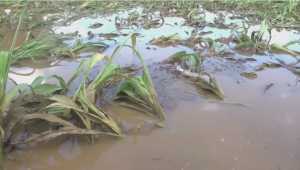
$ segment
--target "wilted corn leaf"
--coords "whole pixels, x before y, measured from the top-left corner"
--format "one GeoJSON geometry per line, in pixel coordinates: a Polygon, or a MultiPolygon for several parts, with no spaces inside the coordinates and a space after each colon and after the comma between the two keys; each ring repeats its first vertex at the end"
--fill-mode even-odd
{"type": "Polygon", "coordinates": [[[242,76],[247,78],[250,79],[256,79],[257,78],[257,74],[253,72],[246,72],[239,74],[242,75],[242,76]]]}
{"type": "MultiPolygon", "coordinates": [[[[20,107],[21,101],[22,98],[19,97],[11,106],[8,111],[6,116],[4,118],[4,126],[3,124],[5,137],[3,141],[3,142],[7,143],[11,142],[18,141],[22,138],[23,134],[26,132],[26,128],[18,122],[28,113],[28,109],[23,107],[20,107]]],[[[8,145],[9,146],[6,145],[3,151],[3,152],[7,153],[11,150],[12,146],[8,145]]]]}
{"type": "MultiPolygon", "coordinates": [[[[113,134],[94,130],[84,129],[78,128],[69,122],[58,117],[50,114],[32,113],[33,114],[28,114],[23,117],[22,118],[14,128],[13,130],[20,128],[18,127],[24,128],[23,124],[24,125],[25,125],[29,122],[33,121],[34,120],[44,120],[48,122],[62,125],[64,127],[57,130],[52,130],[44,132],[41,134],[34,135],[28,138],[24,141],[19,141],[19,137],[18,140],[11,140],[9,144],[11,145],[15,145],[20,143],[24,143],[37,141],[41,141],[56,137],[65,134],[87,134],[89,135],[104,134],[118,137],[118,135],[113,134]]],[[[12,133],[13,135],[16,133],[12,133]]]]}
{"type": "Polygon", "coordinates": [[[59,86],[54,84],[47,83],[43,83],[45,84],[42,84],[34,88],[34,92],[37,94],[51,94],[57,91],[63,89],[59,86]]]}
{"type": "Polygon", "coordinates": [[[95,1],[87,1],[83,3],[79,8],[80,9],[91,7],[95,6],[96,4],[97,6],[97,2],[95,1]]]}
{"type": "Polygon", "coordinates": [[[7,108],[7,105],[8,107],[13,98],[19,90],[26,86],[29,86],[26,84],[20,84],[15,86],[8,92],[7,92],[1,102],[0,111],[0,113],[4,113],[6,108],[7,108]]]}
{"type": "Polygon", "coordinates": [[[293,73],[295,75],[299,77],[300,77],[300,70],[293,68],[286,68],[293,73]]]}
{"type": "Polygon", "coordinates": [[[101,47],[105,48],[109,46],[103,43],[97,43],[87,42],[89,43],[81,44],[79,42],[79,44],[75,46],[71,49],[70,50],[71,52],[78,53],[86,52],[90,50],[97,49],[101,47]]]}
{"type": "Polygon", "coordinates": [[[94,29],[99,28],[103,26],[103,24],[99,23],[95,23],[90,26],[88,27],[94,29]]]}
{"type": "Polygon", "coordinates": [[[32,29],[36,27],[41,27],[46,26],[46,23],[42,21],[39,21],[35,22],[29,25],[29,29],[32,29]]]}
{"type": "Polygon", "coordinates": [[[296,40],[298,41],[291,41],[282,46],[283,47],[287,48],[289,46],[295,44],[300,44],[300,40],[296,40]]]}
{"type": "Polygon", "coordinates": [[[23,124],[27,123],[27,122],[35,119],[39,119],[44,120],[51,123],[57,123],[65,127],[74,127],[75,129],[75,125],[54,115],[49,114],[37,113],[29,113],[31,114],[27,114],[21,119],[20,123],[23,124]]]}
{"type": "Polygon", "coordinates": [[[271,83],[265,87],[264,92],[265,94],[272,86],[273,88],[273,85],[275,84],[271,83]]]}
{"type": "MultiPolygon", "coordinates": [[[[100,87],[108,80],[117,76],[112,75],[112,73],[120,73],[120,66],[116,64],[112,63],[108,64],[106,66],[98,75],[88,86],[87,89],[88,91],[95,90],[95,89],[100,87]]],[[[105,57],[104,54],[103,57],[105,57]]]]}
{"type": "Polygon", "coordinates": [[[35,38],[35,37],[31,31],[30,31],[26,33],[26,36],[25,43],[30,40],[35,38]]]}
{"type": "Polygon", "coordinates": [[[282,67],[282,65],[278,63],[269,63],[267,66],[270,68],[278,68],[282,67]]]}
{"type": "Polygon", "coordinates": [[[268,27],[266,23],[266,20],[262,21],[262,22],[260,26],[260,29],[258,39],[259,43],[261,41],[263,36],[266,31],[268,31],[268,27]]]}
{"type": "Polygon", "coordinates": [[[181,72],[182,72],[183,75],[186,76],[190,77],[192,79],[192,83],[197,85],[201,87],[203,89],[212,91],[213,93],[221,99],[224,100],[226,100],[226,97],[223,91],[218,83],[215,78],[210,75],[209,74],[204,72],[203,75],[202,75],[195,73],[183,69],[179,66],[178,65],[176,69],[181,72]]]}
{"type": "Polygon", "coordinates": [[[161,27],[164,23],[165,22],[163,18],[161,16],[161,18],[154,20],[146,21],[148,22],[144,23],[143,28],[147,30],[148,30],[152,28],[157,28],[161,27]],[[162,20],[162,22],[161,23],[158,21],[162,20]]]}
{"type": "Polygon", "coordinates": [[[132,129],[131,131],[134,132],[136,132],[140,130],[141,128],[147,124],[152,123],[150,124],[154,124],[159,127],[164,127],[164,125],[159,122],[155,121],[147,120],[145,121],[132,129]]]}
{"type": "MultiPolygon", "coordinates": [[[[154,89],[153,84],[150,78],[146,64],[139,52],[135,49],[130,46],[124,45],[133,49],[139,58],[144,68],[143,75],[142,77],[137,76],[133,77],[132,78],[120,75],[119,76],[124,78],[127,81],[125,85],[121,86],[117,94],[116,92],[115,97],[118,96],[119,100],[121,96],[119,96],[123,89],[124,90],[129,90],[122,94],[124,94],[128,93],[130,97],[126,96],[122,96],[123,97],[127,98],[126,97],[130,98],[135,101],[135,105],[136,104],[139,105],[143,105],[143,103],[146,103],[145,107],[151,108],[151,114],[156,116],[161,119],[165,119],[165,115],[163,110],[159,102],[158,97],[154,89]],[[139,99],[132,94],[132,92],[134,92],[141,98],[139,99]],[[137,101],[141,99],[144,102],[136,102],[137,101]]],[[[149,113],[148,110],[147,113],[149,113]]]]}
{"type": "Polygon", "coordinates": [[[60,93],[64,94],[66,93],[67,87],[65,82],[62,78],[62,77],[55,75],[51,76],[47,76],[43,77],[44,76],[39,76],[32,82],[30,86],[32,88],[27,89],[22,91],[21,95],[22,97],[28,94],[34,93],[34,95],[46,95],[51,94],[57,91],[62,90],[62,92],[60,93]],[[50,78],[55,78],[59,81],[60,85],[60,86],[53,84],[46,83],[42,84],[43,81],[50,78]]]}
{"type": "MultiPolygon", "coordinates": [[[[11,132],[11,131],[17,123],[21,119],[27,114],[27,109],[23,107],[20,107],[21,102],[20,100],[15,102],[14,102],[9,109],[6,116],[4,118],[3,124],[4,136],[4,140],[7,140],[10,135],[14,135],[11,132]]],[[[21,99],[20,97],[19,99],[21,99]]]]}
{"type": "Polygon", "coordinates": [[[106,125],[109,128],[113,130],[116,134],[121,135],[123,135],[121,131],[113,119],[112,119],[102,110],[89,101],[85,99],[80,99],[79,102],[87,108],[88,108],[88,111],[83,110],[70,98],[66,96],[58,95],[48,98],[51,100],[57,101],[57,102],[50,105],[46,108],[66,108],[74,110],[81,119],[88,129],[91,129],[90,122],[91,121],[97,123],[106,125]]]}
{"type": "Polygon", "coordinates": [[[239,43],[244,42],[246,42],[251,41],[250,37],[248,35],[244,34],[240,34],[238,37],[238,41],[239,43]]]}
{"type": "Polygon", "coordinates": [[[191,70],[195,67],[196,63],[196,60],[194,56],[192,55],[190,55],[189,58],[190,63],[191,67],[190,65],[190,70],[191,70]]]}
{"type": "Polygon", "coordinates": [[[183,58],[189,55],[186,51],[180,51],[176,53],[169,57],[170,58],[174,59],[178,59],[183,58]]]}
{"type": "Polygon", "coordinates": [[[173,43],[184,40],[178,35],[180,34],[176,33],[168,36],[162,36],[158,38],[151,41],[150,42],[151,44],[156,45],[162,44],[173,43]]]}
{"type": "Polygon", "coordinates": [[[190,63],[190,70],[192,70],[196,65],[197,60],[199,63],[201,59],[201,55],[200,57],[199,55],[194,53],[194,54],[187,53],[186,51],[179,51],[168,58],[167,61],[172,61],[177,59],[181,59],[185,57],[188,57],[188,59],[190,63]]]}
{"type": "Polygon", "coordinates": [[[57,130],[51,130],[43,132],[43,133],[31,136],[25,140],[17,143],[12,143],[12,145],[15,145],[20,143],[37,142],[43,141],[46,140],[57,137],[58,136],[67,134],[70,135],[74,134],[87,135],[107,135],[117,137],[121,137],[112,133],[104,132],[103,132],[96,130],[83,129],[74,127],[64,127],[57,130]]]}
{"type": "Polygon", "coordinates": [[[255,45],[253,41],[247,41],[245,42],[240,42],[238,45],[238,47],[253,47],[255,45]]]}
{"type": "Polygon", "coordinates": [[[272,44],[269,46],[270,50],[277,50],[286,52],[296,56],[297,54],[293,51],[285,47],[281,46],[277,44],[272,44]]]}

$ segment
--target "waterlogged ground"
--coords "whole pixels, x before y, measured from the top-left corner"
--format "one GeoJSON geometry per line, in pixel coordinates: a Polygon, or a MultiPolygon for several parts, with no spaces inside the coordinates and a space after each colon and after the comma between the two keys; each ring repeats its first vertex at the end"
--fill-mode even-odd
{"type": "MultiPolygon", "coordinates": [[[[164,17],[164,23],[161,27],[153,29],[116,28],[115,21],[116,16],[127,18],[128,12],[105,16],[96,16],[78,19],[69,26],[62,26],[58,23],[54,24],[55,33],[71,34],[77,32],[86,41],[98,42],[103,41],[111,46],[104,53],[110,55],[116,46],[125,40],[125,34],[136,32],[140,34],[138,38],[137,47],[147,62],[152,79],[162,105],[167,115],[167,119],[164,123],[164,129],[151,125],[146,125],[139,131],[132,133],[131,129],[147,120],[153,119],[142,113],[113,105],[106,108],[127,134],[123,139],[103,138],[90,145],[83,137],[62,136],[49,141],[17,146],[9,155],[9,159],[4,162],[7,170],[50,170],[54,169],[77,170],[94,170],[98,169],[123,170],[145,169],[180,170],[196,170],[200,169],[223,170],[300,170],[300,112],[299,103],[300,95],[297,75],[287,69],[290,64],[297,63],[297,59],[289,54],[271,53],[267,52],[263,55],[258,55],[246,50],[233,50],[234,44],[229,42],[229,47],[224,46],[217,49],[224,49],[233,53],[220,54],[206,57],[202,64],[204,70],[214,76],[222,88],[229,101],[236,101],[249,107],[226,104],[203,98],[196,94],[202,90],[181,80],[180,73],[175,71],[175,66],[164,62],[168,57],[179,51],[185,50],[192,53],[193,49],[178,45],[172,45],[163,47],[149,44],[152,39],[177,33],[184,39],[189,38],[195,27],[182,25],[186,20],[179,17],[164,17]],[[88,28],[95,23],[101,23],[101,27],[93,28],[88,28]],[[88,37],[89,30],[93,33],[94,37],[88,37]],[[241,73],[253,73],[250,75],[242,76],[241,73]],[[108,34],[112,37],[103,37],[108,34]]],[[[63,60],[56,66],[57,60],[48,62],[48,58],[39,60],[34,63],[30,60],[20,61],[20,66],[10,69],[15,72],[24,74],[34,72],[27,76],[21,76],[13,73],[9,75],[18,83],[31,83],[35,77],[56,74],[62,76],[67,82],[76,70],[80,60],[63,60]]],[[[206,12],[207,25],[197,28],[199,32],[211,32],[202,37],[215,39],[229,36],[231,30],[227,28],[217,28],[217,24],[210,25],[218,15],[206,12]]],[[[271,43],[282,45],[292,41],[300,39],[299,31],[283,29],[277,30],[273,29],[271,43]]],[[[115,61],[122,66],[140,66],[139,59],[132,57],[132,51],[128,48],[123,48],[115,61]]],[[[224,23],[229,24],[240,20],[232,20],[232,14],[225,15],[224,23]]],[[[254,30],[259,30],[260,21],[249,28],[248,35],[254,30]]],[[[99,62],[99,69],[93,71],[92,79],[100,71],[104,64],[99,62]]],[[[293,44],[290,49],[299,51],[299,46],[293,44]]],[[[82,54],[83,58],[89,54],[82,54]]],[[[73,40],[66,42],[72,44],[73,40]]]]}

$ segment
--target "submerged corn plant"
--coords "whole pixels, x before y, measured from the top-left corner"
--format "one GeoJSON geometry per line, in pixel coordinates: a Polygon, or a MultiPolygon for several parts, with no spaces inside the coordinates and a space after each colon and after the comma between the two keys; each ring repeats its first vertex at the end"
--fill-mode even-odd
{"type": "MultiPolygon", "coordinates": [[[[163,120],[165,119],[165,115],[163,110],[159,102],[159,100],[152,83],[147,67],[143,58],[139,52],[135,50],[134,46],[130,48],[132,48],[139,58],[144,68],[142,77],[140,76],[128,77],[122,76],[127,81],[123,83],[115,95],[113,99],[116,100],[121,99],[125,99],[130,102],[125,103],[121,103],[121,105],[139,110],[155,116],[163,120]]],[[[134,35],[132,41],[133,39],[136,43],[135,37],[134,35]]]]}
{"type": "Polygon", "coordinates": [[[298,54],[296,52],[287,48],[290,45],[294,43],[294,42],[289,43],[283,46],[279,45],[275,43],[271,44],[270,43],[272,36],[272,27],[267,26],[266,20],[265,20],[261,22],[259,31],[253,31],[250,36],[247,35],[250,25],[243,21],[242,26],[238,26],[238,24],[233,24],[236,26],[231,30],[231,34],[229,38],[231,39],[234,34],[238,35],[237,36],[237,47],[249,47],[255,50],[256,51],[263,53],[264,50],[275,50],[285,52],[295,56],[298,54]],[[268,40],[263,40],[263,36],[268,32],[269,36],[268,40]]]}
{"type": "Polygon", "coordinates": [[[6,93],[6,89],[7,85],[9,68],[10,68],[11,58],[16,41],[21,24],[21,22],[24,16],[25,11],[27,7],[28,6],[25,6],[21,13],[20,21],[19,21],[15,36],[14,35],[13,43],[12,43],[10,51],[1,51],[0,54],[0,149],[0,155],[1,153],[0,160],[0,164],[1,162],[0,168],[3,169],[3,164],[2,149],[4,145],[5,139],[6,134],[7,134],[4,128],[4,117],[5,119],[7,113],[5,113],[8,105],[9,105],[13,97],[18,91],[21,87],[20,86],[16,86],[6,93]]]}
{"type": "Polygon", "coordinates": [[[185,51],[179,51],[171,56],[166,60],[169,62],[176,61],[181,62],[181,64],[183,67],[186,66],[186,61],[190,62],[189,63],[189,71],[196,69],[194,68],[199,68],[196,70],[200,70],[201,68],[201,63],[203,58],[199,55],[195,53],[188,53],[185,51]]]}
{"type": "MultiPolygon", "coordinates": [[[[83,60],[79,66],[77,71],[68,84],[71,84],[74,79],[79,75],[81,71],[85,69],[87,70],[84,74],[84,78],[82,79],[86,80],[94,64],[102,59],[106,59],[107,63],[105,67],[91,83],[86,86],[84,81],[82,82],[80,86],[75,93],[72,98],[73,101],[77,101],[83,105],[86,110],[93,110],[93,112],[96,112],[96,107],[91,103],[94,103],[96,98],[96,90],[101,90],[108,81],[116,78],[120,78],[124,79],[129,82],[136,87],[137,92],[135,94],[142,98],[141,100],[144,100],[144,105],[148,106],[147,110],[143,109],[149,114],[149,107],[152,114],[157,116],[158,118],[165,119],[164,112],[159,103],[157,95],[155,91],[152,83],[145,63],[141,55],[137,52],[135,48],[136,44],[136,34],[130,34],[124,43],[117,47],[114,52],[110,58],[106,55],[102,55],[98,54],[93,57],[90,62],[83,60]],[[134,53],[136,53],[141,61],[144,67],[144,71],[143,78],[135,77],[128,77],[121,74],[119,65],[112,62],[120,50],[123,46],[129,47],[133,49],[134,53]],[[132,41],[132,46],[124,45],[130,38],[132,41]]],[[[102,123],[106,124],[106,125],[116,133],[121,135],[121,131],[116,124],[108,120],[112,120],[102,109],[100,114],[100,112],[97,113],[98,116],[102,117],[102,123]],[[105,114],[107,116],[101,116],[105,114]],[[104,118],[107,117],[107,119],[104,118]]],[[[68,108],[64,113],[63,112],[64,116],[68,116],[72,108],[68,108]]],[[[83,123],[88,127],[89,127],[89,123],[83,123]]],[[[122,84],[121,87],[125,87],[122,84]]]]}
{"type": "Polygon", "coordinates": [[[60,76],[55,75],[44,77],[40,76],[35,78],[31,84],[17,84],[7,92],[6,86],[9,79],[8,74],[11,65],[20,59],[27,58],[43,57],[48,54],[59,54],[66,55],[89,50],[95,47],[108,47],[104,44],[81,44],[78,39],[72,47],[62,46],[63,50],[57,50],[55,43],[61,40],[57,35],[46,32],[41,32],[36,38],[29,32],[24,43],[15,49],[16,41],[24,14],[27,7],[26,5],[22,11],[19,23],[9,52],[5,51],[0,51],[0,151],[1,155],[0,160],[1,166],[3,165],[2,154],[10,151],[13,146],[24,143],[42,141],[66,134],[76,134],[87,135],[91,141],[100,135],[106,135],[116,137],[122,137],[123,133],[119,126],[105,110],[99,106],[95,104],[98,99],[98,92],[105,88],[107,84],[117,80],[123,80],[119,90],[115,95],[114,100],[122,99],[121,93],[128,92],[124,87],[129,84],[134,90],[129,93],[124,93],[137,100],[135,102],[136,107],[145,112],[158,117],[160,119],[165,119],[164,112],[160,104],[148,72],[145,62],[139,52],[135,49],[136,43],[136,34],[130,34],[124,43],[117,47],[111,57],[96,53],[89,61],[85,59],[81,62],[77,70],[69,82],[65,82],[60,76]],[[134,54],[138,56],[144,67],[143,76],[129,76],[122,74],[120,66],[112,62],[123,47],[127,47],[132,48],[134,54]],[[88,77],[96,63],[105,59],[107,62],[105,66],[92,82],[87,83],[88,77]],[[70,86],[73,82],[83,71],[83,79],[77,90],[73,91],[70,86]],[[36,134],[33,129],[41,124],[49,125],[50,129],[36,134]],[[42,83],[46,80],[52,78],[57,79],[59,84],[42,83]],[[125,45],[130,38],[132,42],[132,46],[125,45]],[[30,132],[35,134],[29,136],[30,132]],[[76,123],[78,119],[81,123],[76,123]]]}
{"type": "Polygon", "coordinates": [[[182,75],[189,78],[189,83],[196,85],[202,89],[211,91],[215,95],[222,100],[226,100],[226,97],[223,91],[218,83],[215,78],[210,75],[207,73],[202,71],[201,69],[202,61],[202,57],[199,55],[194,53],[190,54],[185,51],[179,51],[168,58],[167,61],[172,62],[176,61],[182,63],[179,65],[177,65],[176,70],[182,73],[182,75]],[[185,67],[187,66],[186,61],[190,62],[189,63],[189,70],[186,70],[181,67],[185,67]],[[194,69],[197,68],[198,66],[198,69],[194,69]]]}

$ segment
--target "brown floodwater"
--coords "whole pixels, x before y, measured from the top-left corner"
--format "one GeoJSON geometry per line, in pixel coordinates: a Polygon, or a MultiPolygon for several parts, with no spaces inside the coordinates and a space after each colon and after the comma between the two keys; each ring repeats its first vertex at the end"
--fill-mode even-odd
{"type": "MultiPolygon", "coordinates": [[[[180,101],[178,105],[172,109],[166,109],[167,117],[164,128],[155,127],[151,125],[147,125],[137,132],[128,134],[122,139],[103,138],[91,144],[79,137],[72,140],[67,137],[61,137],[47,141],[20,146],[8,155],[20,162],[6,161],[5,166],[9,169],[17,169],[21,170],[34,169],[53,170],[51,169],[81,170],[112,169],[110,170],[155,169],[173,170],[178,169],[194,170],[199,169],[229,170],[236,169],[248,170],[259,169],[273,170],[282,169],[295,170],[300,169],[300,135],[299,88],[295,86],[295,76],[284,69],[277,69],[260,72],[256,80],[250,80],[243,84],[237,84],[233,78],[224,75],[216,77],[229,99],[238,101],[252,108],[247,108],[233,105],[214,103],[198,98],[186,101],[180,101]],[[264,94],[264,87],[270,83],[274,83],[273,87],[264,94]]],[[[121,107],[112,106],[107,109],[122,126],[125,132],[146,120],[150,119],[147,115],[121,107]]],[[[184,89],[178,89],[175,84],[166,89],[167,93],[175,93],[184,89]]]]}
{"type": "MultiPolygon", "coordinates": [[[[168,34],[179,33],[186,39],[185,30],[192,31],[192,27],[185,26],[181,27],[166,25],[157,29],[141,30],[142,37],[138,37],[138,49],[145,59],[156,90],[167,117],[163,128],[148,124],[144,125],[138,132],[131,132],[132,129],[145,121],[154,119],[143,113],[115,105],[107,106],[107,111],[116,121],[126,134],[123,139],[101,138],[91,144],[81,136],[63,136],[42,142],[19,145],[10,153],[5,161],[5,170],[51,170],[55,169],[70,170],[96,170],[100,169],[119,170],[151,170],[155,169],[170,170],[300,170],[300,146],[300,89],[297,85],[298,77],[285,68],[266,68],[262,71],[256,71],[257,79],[248,79],[240,75],[241,72],[254,72],[256,67],[264,63],[278,63],[278,58],[287,64],[294,63],[296,59],[286,54],[280,54],[265,56],[250,54],[235,53],[228,58],[208,57],[203,61],[203,68],[214,76],[222,88],[229,101],[236,101],[250,107],[213,102],[196,95],[198,89],[180,80],[174,72],[174,67],[167,64],[163,64],[163,60],[175,53],[183,50],[191,52],[194,50],[181,46],[162,48],[146,44],[149,40],[168,34]],[[257,61],[249,61],[244,60],[250,56],[257,61]],[[266,91],[266,87],[272,83],[274,85],[266,91]]],[[[37,60],[35,64],[28,60],[21,61],[18,66],[12,67],[12,71],[24,74],[36,69],[31,76],[22,76],[11,73],[10,76],[18,83],[30,83],[38,76],[46,76],[56,74],[68,81],[76,70],[82,58],[75,61],[66,59],[62,61],[56,67],[50,67],[52,63],[45,59],[37,60]]],[[[73,26],[56,28],[56,33],[71,33],[77,30],[79,34],[86,35],[86,32],[92,30],[96,33],[110,33],[114,31],[112,23],[101,16],[100,18],[84,18],[74,22],[73,26]],[[101,22],[105,25],[98,29],[89,29],[88,26],[96,22],[101,22]]],[[[123,48],[115,61],[122,66],[141,65],[137,58],[132,56],[132,51],[128,48],[123,48]]],[[[279,44],[284,44],[289,41],[299,39],[299,31],[279,31],[273,30],[272,43],[280,40],[279,44]]],[[[202,31],[212,30],[213,34],[206,36],[212,38],[227,37],[231,30],[206,27],[202,31]]],[[[171,24],[183,22],[183,18],[167,17],[164,22],[171,24]]],[[[91,78],[95,77],[104,64],[100,62],[92,73],[91,78]]],[[[104,53],[110,55],[118,44],[113,43],[104,53]]],[[[75,89],[81,78],[79,77],[71,88],[75,89]]],[[[207,17],[212,20],[215,15],[207,12],[207,17]]],[[[116,37],[117,42],[122,42],[125,37],[116,37]]],[[[48,79],[44,82],[57,83],[56,80],[48,79]]],[[[299,49],[299,45],[293,45],[292,49],[299,49]]],[[[249,28],[254,30],[260,26],[256,25],[249,28]]],[[[111,19],[116,17],[112,14],[111,19]]],[[[126,34],[129,30],[124,30],[126,34]]]]}

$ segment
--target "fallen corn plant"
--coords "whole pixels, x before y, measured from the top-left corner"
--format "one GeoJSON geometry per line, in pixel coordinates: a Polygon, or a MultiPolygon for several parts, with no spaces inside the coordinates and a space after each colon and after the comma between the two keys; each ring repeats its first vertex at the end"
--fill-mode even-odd
{"type": "MultiPolygon", "coordinates": [[[[107,56],[99,54],[95,54],[90,61],[83,60],[74,76],[68,84],[71,84],[73,80],[77,77],[82,70],[87,69],[82,82],[78,89],[72,97],[66,96],[66,92],[67,84],[59,76],[45,77],[37,77],[30,86],[31,88],[21,92],[21,93],[10,106],[3,120],[4,134],[3,138],[5,142],[5,152],[7,152],[15,145],[23,143],[40,141],[66,134],[79,134],[92,136],[92,140],[99,135],[107,135],[117,137],[122,137],[122,132],[118,126],[110,116],[102,109],[94,104],[96,97],[95,91],[103,85],[110,79],[116,77],[122,77],[126,80],[131,80],[139,86],[139,82],[135,82],[134,78],[118,75],[120,70],[119,66],[111,62],[126,42],[124,44],[118,47],[111,58],[107,56]],[[105,58],[108,62],[106,66],[93,82],[86,86],[85,81],[95,63],[105,58]],[[47,122],[54,125],[50,130],[27,137],[23,137],[29,126],[33,126],[41,121],[43,122],[47,122]],[[43,108],[27,108],[24,104],[33,102],[34,101],[22,100],[29,95],[33,97],[44,96],[42,103],[50,103],[43,108]],[[80,128],[69,122],[70,114],[75,115],[84,123],[85,128],[80,128]],[[53,77],[56,78],[60,81],[60,86],[51,85],[46,83],[41,83],[44,79],[53,77]],[[113,132],[110,132],[100,127],[100,129],[95,125],[104,125],[113,132]],[[57,124],[60,127],[57,129],[57,124]]],[[[147,104],[160,114],[164,114],[162,109],[157,99],[153,86],[148,86],[151,91],[148,93],[148,97],[153,103],[147,104]]],[[[148,85],[152,83],[149,77],[146,66],[143,60],[142,62],[145,67],[144,75],[148,75],[148,79],[144,78],[148,85]]],[[[128,37],[132,39],[134,47],[136,40],[133,34],[128,37]]],[[[134,52],[142,59],[141,55],[133,48],[134,52]]],[[[165,119],[164,115],[160,116],[157,114],[159,118],[165,119]]],[[[19,91],[18,87],[13,91],[19,91]]]]}
{"type": "Polygon", "coordinates": [[[151,40],[149,43],[153,45],[160,46],[168,46],[182,43],[184,40],[180,37],[178,33],[177,33],[170,35],[166,36],[162,36],[156,39],[151,40]]]}
{"type": "MultiPolygon", "coordinates": [[[[116,48],[114,52],[110,58],[105,55],[99,55],[95,62],[90,63],[95,63],[97,59],[98,61],[104,58],[107,60],[106,66],[90,84],[86,87],[81,83],[82,90],[78,89],[73,98],[74,102],[76,100],[77,96],[81,94],[84,99],[88,96],[89,99],[95,100],[96,90],[98,89],[102,89],[107,81],[111,79],[118,78],[122,78],[128,82],[123,83],[114,98],[116,101],[117,97],[122,98],[118,95],[126,85],[126,84],[130,84],[134,87],[136,91],[131,91],[134,95],[138,96],[142,99],[139,101],[143,101],[142,106],[146,106],[147,110],[144,109],[145,112],[156,116],[161,119],[165,119],[164,112],[159,102],[158,97],[155,91],[151,80],[145,63],[142,57],[139,53],[135,48],[136,44],[136,34],[130,34],[124,43],[116,48]],[[144,67],[143,76],[142,78],[138,76],[132,77],[125,76],[120,73],[120,68],[117,64],[111,63],[116,56],[122,47],[130,47],[139,58],[144,67]],[[124,45],[130,38],[132,41],[132,46],[124,45]]],[[[86,61],[83,60],[78,68],[77,72],[68,84],[69,84],[78,76],[80,71],[86,68],[86,61]]],[[[87,71],[84,76],[86,79],[94,64],[87,67],[87,71]]],[[[64,114],[68,114],[68,110],[67,112],[64,114]]],[[[143,110],[142,108],[138,110],[143,110]]]]}
{"type": "Polygon", "coordinates": [[[125,99],[131,101],[126,103],[121,103],[121,105],[139,110],[155,116],[159,118],[164,120],[165,119],[165,115],[163,110],[159,102],[159,100],[154,88],[146,65],[145,62],[139,52],[132,48],[135,52],[139,58],[144,68],[142,76],[127,77],[123,77],[128,81],[124,82],[118,90],[116,94],[113,99],[116,100],[125,99]]]}
{"type": "MultiPolygon", "coordinates": [[[[125,42],[116,49],[110,59],[107,55],[95,54],[90,61],[82,60],[75,74],[67,84],[60,76],[38,77],[29,85],[24,84],[16,85],[6,93],[6,86],[9,78],[8,73],[14,54],[16,48],[14,48],[23,17],[27,6],[22,10],[21,16],[11,48],[9,52],[3,51],[0,52],[0,105],[0,137],[1,151],[8,153],[14,145],[25,143],[42,141],[66,134],[78,134],[91,136],[91,140],[100,135],[107,135],[117,137],[122,137],[122,131],[114,120],[100,107],[95,104],[97,97],[96,90],[101,90],[109,80],[120,77],[130,82],[135,86],[147,92],[145,99],[144,93],[138,94],[147,102],[147,106],[152,109],[154,115],[161,119],[165,118],[163,109],[159,103],[157,95],[154,89],[144,61],[139,53],[135,50],[136,42],[135,34],[130,34],[125,42]],[[121,49],[130,38],[132,41],[132,46],[126,46],[132,48],[135,54],[137,54],[144,66],[143,84],[135,80],[135,77],[128,77],[121,74],[119,65],[112,63],[112,61],[121,49]],[[94,65],[102,59],[106,59],[107,63],[104,68],[92,82],[87,85],[86,80],[94,65]],[[38,126],[38,123],[49,124],[51,128],[49,130],[33,135],[27,136],[30,127],[38,126]],[[67,96],[67,91],[73,91],[68,87],[81,73],[84,70],[83,80],[78,88],[72,96],[67,96]],[[83,122],[85,128],[79,127],[69,121],[76,117],[83,122]],[[54,85],[47,83],[41,83],[47,78],[56,78],[60,85],[54,85]]],[[[21,56],[29,53],[33,51],[27,51],[22,48],[17,48],[17,54],[21,56]]],[[[33,43],[36,48],[37,43],[33,43]]],[[[24,44],[28,45],[28,41],[24,44]]],[[[0,161],[2,163],[2,158],[0,161]]]]}
{"type": "Polygon", "coordinates": [[[90,42],[82,44],[79,39],[76,39],[75,43],[71,46],[70,46],[63,44],[62,44],[59,46],[54,47],[49,50],[50,53],[56,55],[56,57],[62,57],[69,56],[67,57],[77,58],[77,55],[83,52],[91,51],[97,49],[99,52],[100,48],[102,52],[103,51],[109,46],[103,43],[94,43],[90,42]]]}
{"type": "Polygon", "coordinates": [[[186,61],[190,62],[189,63],[189,71],[191,71],[195,69],[195,68],[199,68],[198,70],[202,69],[201,68],[202,58],[200,55],[193,53],[188,53],[185,51],[179,51],[168,58],[167,61],[170,62],[177,61],[181,63],[181,66],[186,66],[186,61]]]}
{"type": "Polygon", "coordinates": [[[183,74],[185,76],[190,78],[189,81],[190,79],[189,83],[199,86],[201,89],[208,90],[214,93],[216,96],[222,100],[226,101],[226,97],[223,91],[218,83],[214,77],[205,72],[203,72],[200,74],[191,72],[187,70],[185,70],[178,65],[176,68],[176,70],[177,70],[183,74]]]}
{"type": "Polygon", "coordinates": [[[191,80],[190,83],[197,85],[201,88],[206,90],[210,90],[212,92],[219,98],[223,100],[227,100],[224,93],[219,85],[215,79],[207,73],[203,72],[202,72],[201,68],[202,62],[202,57],[199,55],[194,53],[190,54],[185,51],[181,51],[174,54],[167,59],[167,61],[177,61],[181,62],[181,65],[177,65],[176,68],[177,71],[181,72],[183,76],[187,77],[191,80]],[[186,67],[186,60],[190,61],[189,62],[189,70],[186,70],[181,67],[186,67]],[[193,71],[191,70],[194,70],[198,73],[192,72],[193,71]],[[198,69],[193,69],[198,66],[198,69]]]}
{"type": "Polygon", "coordinates": [[[275,50],[279,51],[286,52],[294,56],[298,55],[297,54],[296,52],[287,48],[290,45],[298,42],[294,42],[294,41],[283,46],[281,46],[275,43],[274,44],[270,44],[270,43],[272,36],[272,27],[268,27],[265,20],[261,22],[259,31],[253,31],[250,38],[247,34],[247,33],[250,26],[248,23],[248,27],[245,22],[242,22],[242,27],[235,23],[233,28],[232,28],[230,37],[227,39],[231,39],[233,35],[237,34],[237,39],[235,40],[237,43],[237,47],[247,47],[256,51],[262,53],[266,50],[271,50],[269,51],[275,50]],[[263,35],[264,37],[265,33],[269,33],[269,39],[267,40],[263,40],[263,35]]]}

